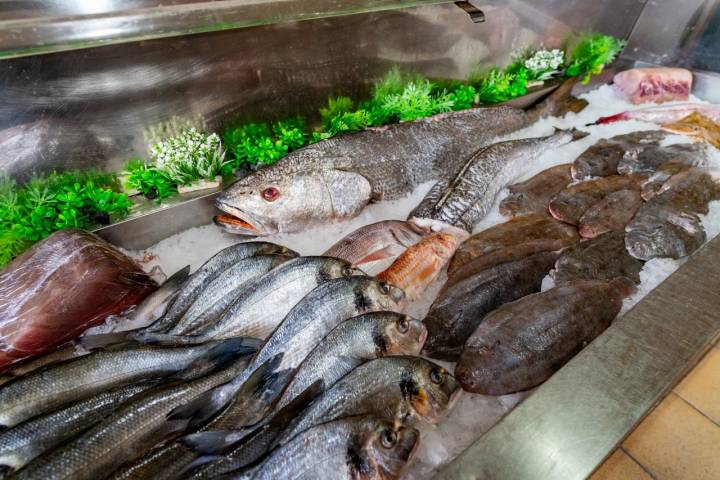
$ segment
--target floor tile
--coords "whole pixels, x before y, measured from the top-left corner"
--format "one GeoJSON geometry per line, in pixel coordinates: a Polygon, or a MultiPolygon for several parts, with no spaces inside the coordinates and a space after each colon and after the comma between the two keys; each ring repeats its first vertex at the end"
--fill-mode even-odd
{"type": "Polygon", "coordinates": [[[651,478],[638,464],[625,453],[621,449],[617,449],[592,475],[588,480],[651,480],[651,478]]]}
{"type": "Polygon", "coordinates": [[[660,480],[720,480],[720,457],[718,449],[720,445],[720,428],[674,393],[670,393],[661,403],[636,429],[623,443],[625,450],[650,471],[660,480]]]}
{"type": "Polygon", "coordinates": [[[720,350],[712,349],[705,357],[685,378],[674,390],[677,394],[716,423],[720,425],[720,350]]]}

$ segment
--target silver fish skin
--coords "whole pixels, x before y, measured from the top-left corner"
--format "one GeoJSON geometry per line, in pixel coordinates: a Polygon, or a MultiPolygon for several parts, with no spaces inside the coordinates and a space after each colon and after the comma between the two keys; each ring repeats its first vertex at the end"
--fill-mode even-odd
{"type": "MultiPolygon", "coordinates": [[[[588,134],[574,131],[558,131],[552,135],[545,137],[505,141],[493,144],[482,149],[470,158],[451,182],[445,192],[435,204],[431,219],[471,231],[475,223],[484,217],[492,206],[498,193],[514,179],[521,165],[532,161],[547,151],[561,146],[588,134]]],[[[424,225],[420,220],[412,219],[417,225],[424,225]]]]}
{"type": "Polygon", "coordinates": [[[299,433],[320,424],[349,416],[370,414],[388,421],[411,424],[420,423],[435,423],[447,411],[459,389],[459,384],[454,377],[437,364],[419,357],[395,356],[371,360],[353,370],[315,400],[302,416],[283,432],[278,440],[278,444],[285,443],[299,433]]]}
{"type": "Polygon", "coordinates": [[[20,479],[95,480],[108,477],[118,467],[139,457],[158,443],[171,436],[180,434],[187,426],[187,422],[168,420],[167,415],[175,408],[186,403],[211,388],[228,381],[237,375],[247,365],[247,361],[237,361],[222,370],[199,379],[151,390],[126,403],[106,419],[79,436],[72,441],[46,455],[39,457],[17,472],[14,478],[20,479]]]}
{"type": "Polygon", "coordinates": [[[111,480],[175,480],[186,466],[189,463],[198,455],[177,442],[173,442],[165,446],[158,448],[152,450],[136,462],[128,466],[124,466],[115,471],[112,475],[108,477],[111,480]]]}
{"type": "Polygon", "coordinates": [[[29,461],[89,428],[96,423],[103,419],[122,403],[139,393],[151,387],[151,383],[142,383],[103,392],[88,399],[77,402],[63,409],[31,419],[8,430],[0,433],[0,468],[16,470],[26,465],[29,461]]]}
{"type": "Polygon", "coordinates": [[[260,255],[243,259],[219,274],[204,290],[202,295],[198,297],[172,329],[173,333],[183,334],[196,328],[208,325],[220,318],[224,311],[235,299],[238,293],[248,281],[263,275],[278,266],[294,258],[286,255],[260,255]]]}
{"type": "Polygon", "coordinates": [[[154,323],[147,327],[148,331],[163,331],[175,324],[201,293],[207,285],[223,271],[242,259],[257,255],[280,254],[286,255],[291,253],[287,248],[267,242],[246,242],[233,245],[222,250],[213,256],[195,272],[189,278],[178,292],[172,303],[168,307],[166,313],[154,323]]]}
{"type": "Polygon", "coordinates": [[[411,223],[399,220],[385,220],[361,227],[347,235],[327,250],[323,255],[344,259],[356,266],[362,266],[366,272],[371,273],[365,265],[366,264],[394,258],[419,241],[428,233],[411,223]]]}
{"type": "Polygon", "coordinates": [[[207,328],[189,332],[198,335],[204,340],[239,335],[244,335],[265,339],[272,333],[292,308],[316,287],[330,280],[363,274],[360,270],[355,269],[346,261],[329,257],[301,257],[285,263],[266,274],[247,283],[237,295],[236,300],[227,309],[219,320],[207,328]]]}
{"type": "Polygon", "coordinates": [[[423,322],[403,314],[392,312],[373,312],[349,319],[341,323],[326,336],[313,350],[303,362],[278,403],[278,407],[283,407],[317,380],[322,380],[325,389],[329,388],[348,373],[364,362],[379,357],[394,355],[419,355],[428,334],[423,322]]]}
{"type": "Polygon", "coordinates": [[[126,321],[136,327],[143,327],[153,322],[163,315],[179,290],[188,278],[190,267],[186,266],[173,274],[156,290],[148,296],[129,313],[124,316],[123,323],[126,321]]]}
{"type": "Polygon", "coordinates": [[[441,114],[419,120],[370,129],[333,138],[296,150],[275,164],[238,181],[221,194],[216,201],[217,207],[236,221],[228,221],[216,216],[216,222],[231,232],[250,235],[266,235],[304,230],[310,224],[356,216],[373,199],[394,199],[406,195],[421,183],[432,180],[453,178],[470,156],[499,136],[507,134],[531,124],[542,116],[555,114],[572,89],[574,80],[561,86],[543,102],[528,112],[507,106],[472,109],[441,114]]]}
{"type": "MultiPolygon", "coordinates": [[[[4,385],[0,389],[0,425],[10,427],[30,418],[59,408],[66,404],[84,399],[111,388],[151,378],[157,378],[176,373],[211,355],[227,341],[189,347],[169,348],[142,347],[119,350],[100,351],[89,355],[52,365],[47,368],[38,370],[4,385]]],[[[251,352],[255,348],[245,350],[251,352]]]]}
{"type": "Polygon", "coordinates": [[[222,478],[264,480],[289,479],[287,480],[331,478],[341,480],[382,478],[387,479],[398,478],[403,468],[411,458],[419,438],[419,431],[410,427],[395,427],[389,422],[367,416],[342,419],[321,425],[304,432],[288,443],[271,454],[262,464],[248,472],[242,472],[222,478]]]}
{"type": "MultiPolygon", "coordinates": [[[[281,353],[283,358],[274,371],[284,371],[297,368],[320,341],[341,322],[364,313],[376,311],[401,311],[405,304],[405,296],[401,289],[369,277],[361,276],[351,276],[327,281],[318,286],[293,307],[282,322],[257,353],[251,365],[244,372],[231,382],[209,392],[174,414],[179,417],[191,418],[208,405],[227,405],[232,399],[240,404],[244,401],[238,392],[251,375],[258,369],[281,353]]],[[[236,428],[252,425],[261,420],[252,411],[246,419],[236,418],[236,428]]]]}

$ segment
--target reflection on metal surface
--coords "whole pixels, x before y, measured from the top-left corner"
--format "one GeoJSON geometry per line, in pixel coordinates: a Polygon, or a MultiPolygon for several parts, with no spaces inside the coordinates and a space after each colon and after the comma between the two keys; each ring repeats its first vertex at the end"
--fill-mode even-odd
{"type": "Polygon", "coordinates": [[[686,263],[593,342],[477,442],[438,474],[437,479],[495,479],[534,480],[557,479],[570,480],[586,478],[697,361],[720,334],[720,289],[720,235],[690,258],[686,263]]]}
{"type": "Polygon", "coordinates": [[[468,1],[458,1],[454,4],[466,12],[474,23],[481,23],[485,21],[485,16],[483,12],[468,1]]]}
{"type": "Polygon", "coordinates": [[[717,49],[720,44],[720,0],[687,0],[680,3],[666,0],[649,2],[643,11],[625,49],[624,55],[638,61],[661,65],[683,66],[689,68],[720,72],[720,56],[717,49]]]}
{"type": "MultiPolygon", "coordinates": [[[[203,116],[213,130],[230,119],[257,120],[275,119],[296,114],[313,114],[329,95],[367,96],[369,85],[395,64],[435,78],[464,78],[476,66],[487,67],[508,62],[513,52],[534,44],[559,45],[570,32],[589,29],[627,38],[642,8],[642,3],[619,0],[545,0],[532,2],[516,0],[495,0],[476,4],[490,19],[482,24],[473,24],[462,10],[451,4],[346,16],[163,39],[0,61],[0,169],[21,180],[29,177],[33,171],[95,167],[118,170],[129,157],[148,155],[143,133],[145,128],[174,116],[203,116]]],[[[150,0],[134,0],[138,4],[149,4],[150,0]]],[[[65,1],[48,2],[60,7],[65,1]]],[[[166,4],[183,6],[178,0],[166,4]]]]}
{"type": "Polygon", "coordinates": [[[306,0],[224,0],[206,1],[178,0],[167,2],[147,0],[87,0],[39,2],[23,0],[0,3],[0,59],[136,41],[294,21],[313,19],[433,4],[450,3],[451,0],[306,0]]]}

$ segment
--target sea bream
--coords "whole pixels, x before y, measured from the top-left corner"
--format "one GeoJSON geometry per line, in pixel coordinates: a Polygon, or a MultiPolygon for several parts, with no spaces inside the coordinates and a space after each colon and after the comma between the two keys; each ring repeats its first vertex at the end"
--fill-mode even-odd
{"type": "Polygon", "coordinates": [[[260,235],[299,231],[314,223],[355,217],[371,200],[394,199],[407,195],[418,185],[425,182],[453,178],[471,156],[499,136],[510,133],[531,124],[542,116],[555,114],[562,100],[567,97],[575,81],[570,79],[539,105],[528,111],[506,106],[479,108],[441,114],[411,122],[395,124],[336,137],[296,150],[275,164],[238,181],[219,196],[216,204],[225,213],[214,220],[233,234],[260,235]]]}

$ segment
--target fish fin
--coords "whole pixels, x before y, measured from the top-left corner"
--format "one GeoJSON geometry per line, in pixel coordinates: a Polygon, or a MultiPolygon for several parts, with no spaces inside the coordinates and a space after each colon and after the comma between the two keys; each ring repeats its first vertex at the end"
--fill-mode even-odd
{"type": "Polygon", "coordinates": [[[255,390],[281,363],[284,354],[280,353],[265,362],[256,369],[242,384],[238,385],[234,379],[199,395],[188,403],[176,408],[167,415],[167,420],[182,419],[189,419],[192,426],[200,425],[210,418],[217,412],[229,405],[234,401],[236,402],[250,390],[255,390]]]}
{"type": "Polygon", "coordinates": [[[399,248],[395,246],[388,246],[381,249],[374,251],[368,255],[355,262],[355,265],[359,265],[398,256],[406,249],[402,248],[399,248]]]}
{"type": "Polygon", "coordinates": [[[269,421],[268,425],[275,428],[283,429],[295,418],[299,416],[302,411],[318,396],[325,390],[325,383],[322,379],[318,379],[276,412],[269,421]]]}
{"type": "Polygon", "coordinates": [[[172,288],[176,288],[186,281],[189,276],[190,268],[190,264],[177,271],[172,275],[164,282],[160,288],[166,287],[172,288]]]}
{"type": "Polygon", "coordinates": [[[623,297],[627,297],[633,294],[637,289],[637,288],[633,281],[626,277],[617,277],[610,281],[610,285],[616,289],[623,297]]]}
{"type": "Polygon", "coordinates": [[[104,333],[100,334],[84,335],[75,341],[77,345],[86,350],[91,351],[101,349],[106,349],[118,345],[124,345],[128,343],[128,331],[119,331],[121,332],[104,333]]]}
{"type": "Polygon", "coordinates": [[[226,365],[231,361],[243,356],[254,355],[262,344],[261,340],[250,337],[233,337],[219,342],[199,358],[195,360],[186,368],[174,375],[174,379],[194,379],[217,370],[226,365]]]}
{"type": "Polygon", "coordinates": [[[201,467],[221,460],[225,458],[225,457],[217,455],[204,455],[199,457],[198,457],[188,464],[178,473],[176,478],[180,479],[187,478],[189,474],[201,467]]]}
{"type": "Polygon", "coordinates": [[[138,331],[136,332],[132,332],[127,335],[128,339],[143,344],[165,346],[175,346],[198,345],[206,342],[208,339],[200,335],[177,335],[144,331],[138,331]]]}
{"type": "Polygon", "coordinates": [[[557,127],[553,127],[554,129],[554,134],[566,131],[572,135],[572,140],[575,141],[589,136],[589,132],[582,131],[574,127],[566,130],[557,127]]]}
{"type": "Polygon", "coordinates": [[[0,464],[0,479],[4,479],[9,477],[12,473],[16,471],[16,469],[9,465],[4,464],[0,464]]]}
{"type": "Polygon", "coordinates": [[[288,369],[268,374],[266,373],[254,378],[256,371],[248,380],[239,393],[236,402],[240,402],[244,405],[243,415],[235,420],[236,427],[246,427],[255,425],[263,419],[272,409],[281,396],[290,381],[296,373],[296,369],[288,369]]]}
{"type": "Polygon", "coordinates": [[[196,452],[205,455],[220,455],[226,453],[234,445],[244,440],[251,434],[257,430],[256,428],[247,428],[240,430],[224,430],[200,432],[187,435],[177,440],[182,444],[196,452]]]}

